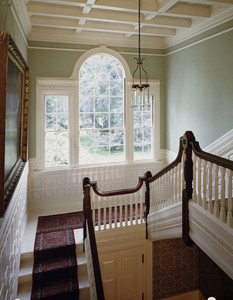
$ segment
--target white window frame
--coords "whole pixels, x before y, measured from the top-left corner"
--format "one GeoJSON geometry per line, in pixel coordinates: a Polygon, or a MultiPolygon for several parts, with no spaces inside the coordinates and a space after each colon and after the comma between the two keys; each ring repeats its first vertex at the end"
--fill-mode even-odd
{"type": "MultiPolygon", "coordinates": [[[[152,116],[153,120],[152,127],[152,155],[153,159],[135,160],[134,162],[134,126],[133,122],[134,118],[133,111],[131,107],[131,91],[132,79],[129,67],[124,58],[117,52],[104,47],[98,47],[84,53],[77,61],[74,67],[71,77],[66,79],[58,78],[37,78],[36,85],[36,158],[36,169],[50,169],[44,167],[45,158],[44,135],[45,113],[45,95],[67,95],[69,103],[69,147],[70,151],[69,155],[70,159],[69,166],[59,167],[51,167],[51,169],[72,168],[79,167],[79,149],[78,145],[79,141],[79,80],[79,71],[82,65],[89,56],[104,53],[114,56],[122,65],[125,71],[126,78],[125,91],[125,161],[104,163],[100,165],[120,165],[146,162],[159,160],[160,144],[160,81],[156,80],[151,80],[149,81],[151,89],[149,94],[153,97],[152,116]]],[[[88,167],[93,166],[93,165],[84,165],[88,167]]],[[[99,165],[97,162],[95,165],[99,165]]]]}

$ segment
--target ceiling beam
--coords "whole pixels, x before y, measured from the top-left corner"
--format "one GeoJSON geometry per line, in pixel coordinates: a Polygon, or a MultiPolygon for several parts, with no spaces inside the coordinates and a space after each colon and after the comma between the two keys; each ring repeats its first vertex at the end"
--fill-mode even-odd
{"type": "MultiPolygon", "coordinates": [[[[79,19],[80,25],[84,25],[87,20],[92,21],[90,20],[102,22],[121,23],[134,25],[134,26],[138,24],[138,19],[137,14],[128,13],[124,12],[121,13],[113,11],[109,11],[107,15],[101,10],[93,10],[87,15],[83,15],[81,9],[78,7],[73,8],[71,7],[66,7],[63,5],[57,5],[55,6],[38,3],[31,3],[31,1],[28,5],[28,11],[30,15],[38,15],[50,17],[62,17],[65,19],[73,18],[74,19],[79,19]]],[[[165,16],[157,16],[151,20],[147,20],[143,16],[141,22],[142,26],[160,27],[191,28],[191,19],[185,18],[180,18],[165,16]]]]}
{"type": "Polygon", "coordinates": [[[199,5],[192,4],[181,2],[177,2],[177,4],[171,8],[164,12],[164,15],[190,17],[199,19],[203,18],[207,18],[211,17],[211,6],[199,5]]]}
{"type": "Polygon", "coordinates": [[[184,0],[185,2],[192,3],[196,3],[200,4],[216,6],[229,7],[233,5],[233,0],[184,0]]]}
{"type": "MultiPolygon", "coordinates": [[[[109,24],[107,25],[103,23],[98,23],[98,27],[96,26],[96,22],[87,22],[84,27],[80,25],[77,20],[68,19],[52,18],[48,18],[36,16],[31,17],[31,22],[32,26],[49,27],[53,28],[68,29],[74,29],[79,31],[106,32],[111,33],[115,33],[127,35],[137,35],[138,33],[137,29],[135,30],[131,25],[119,24],[109,24]]],[[[177,33],[175,29],[167,28],[147,28],[141,28],[141,35],[150,36],[173,36],[177,33]]]]}
{"type": "Polygon", "coordinates": [[[179,0],[163,0],[159,5],[158,12],[165,12],[169,9],[173,7],[178,1],[179,0]]]}

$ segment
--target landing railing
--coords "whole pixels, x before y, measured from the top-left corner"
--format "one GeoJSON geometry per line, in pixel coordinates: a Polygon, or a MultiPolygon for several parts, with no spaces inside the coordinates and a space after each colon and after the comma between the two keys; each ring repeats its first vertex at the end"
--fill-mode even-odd
{"type": "Polygon", "coordinates": [[[182,203],[182,236],[187,245],[192,244],[189,234],[189,218],[188,203],[190,199],[217,218],[231,227],[233,226],[232,180],[233,162],[229,160],[205,152],[201,149],[192,132],[188,131],[180,139],[180,147],[176,160],[170,164],[155,175],[148,178],[149,188],[149,199],[150,207],[149,212],[152,213],[178,203],[182,203]]]}
{"type": "Polygon", "coordinates": [[[96,181],[90,181],[90,194],[93,223],[95,224],[95,231],[110,230],[114,228],[126,227],[134,225],[141,224],[145,222],[144,218],[146,206],[145,201],[145,187],[143,184],[146,180],[146,175],[138,178],[138,183],[134,187],[126,189],[122,189],[109,191],[102,191],[99,189],[96,181]]]}
{"type": "Polygon", "coordinates": [[[232,204],[232,189],[233,161],[228,160],[205,152],[201,149],[198,142],[194,141],[195,142],[190,142],[194,154],[193,159],[193,194],[192,201],[196,202],[200,206],[206,210],[211,214],[218,218],[223,222],[227,224],[231,227],[233,227],[233,223],[232,212],[233,209],[232,204]]]}
{"type": "Polygon", "coordinates": [[[184,156],[183,155],[183,151],[182,140],[180,137],[180,144],[178,154],[175,160],[159,172],[153,176],[148,179],[150,187],[150,212],[154,212],[174,204],[181,202],[182,196],[182,191],[184,187],[183,161],[184,156]]]}
{"type": "Polygon", "coordinates": [[[98,254],[95,236],[94,226],[93,223],[91,210],[90,193],[90,181],[88,178],[84,178],[83,183],[84,199],[83,203],[84,221],[83,227],[84,229],[84,242],[85,248],[87,255],[87,261],[88,273],[90,288],[90,295],[92,300],[105,300],[100,268],[98,254]]]}

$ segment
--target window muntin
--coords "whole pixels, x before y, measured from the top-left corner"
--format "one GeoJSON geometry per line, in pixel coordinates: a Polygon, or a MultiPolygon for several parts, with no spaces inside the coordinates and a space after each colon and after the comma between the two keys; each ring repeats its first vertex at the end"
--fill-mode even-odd
{"type": "Polygon", "coordinates": [[[124,161],[125,144],[124,111],[124,70],[119,61],[110,55],[102,54],[98,54],[88,58],[80,68],[79,77],[79,128],[80,132],[79,145],[79,163],[84,164],[100,162],[124,161]]]}
{"type": "Polygon", "coordinates": [[[145,105],[144,107],[141,106],[137,108],[134,108],[134,160],[151,159],[153,158],[152,149],[152,105],[149,107],[145,105]]]}
{"type": "Polygon", "coordinates": [[[45,116],[44,133],[45,163],[45,167],[64,166],[69,165],[69,133],[68,100],[68,96],[56,95],[45,95],[45,116]]]}

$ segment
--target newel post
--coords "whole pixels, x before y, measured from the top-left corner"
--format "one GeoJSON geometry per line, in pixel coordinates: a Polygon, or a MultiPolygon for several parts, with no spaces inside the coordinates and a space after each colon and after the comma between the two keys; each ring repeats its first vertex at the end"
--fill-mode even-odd
{"type": "Polygon", "coordinates": [[[84,242],[87,235],[86,222],[88,211],[89,209],[90,211],[90,179],[88,177],[84,177],[83,180],[83,212],[84,216],[83,225],[83,244],[84,246],[84,242]]]}
{"type": "Polygon", "coordinates": [[[146,224],[146,239],[148,239],[148,218],[150,207],[150,187],[149,178],[153,177],[152,176],[152,173],[149,171],[148,170],[145,174],[146,180],[145,184],[146,184],[145,200],[146,208],[145,214],[146,224]]]}
{"type": "Polygon", "coordinates": [[[195,141],[195,137],[191,131],[186,131],[183,137],[182,138],[182,145],[185,152],[184,171],[185,188],[183,189],[182,194],[182,237],[186,245],[191,246],[193,243],[189,235],[189,217],[188,202],[192,197],[193,189],[192,185],[193,177],[193,168],[192,151],[192,147],[190,143],[195,141]]]}

